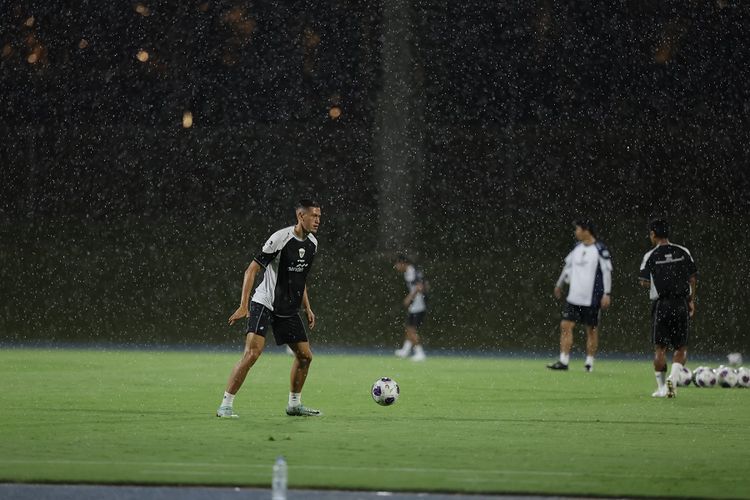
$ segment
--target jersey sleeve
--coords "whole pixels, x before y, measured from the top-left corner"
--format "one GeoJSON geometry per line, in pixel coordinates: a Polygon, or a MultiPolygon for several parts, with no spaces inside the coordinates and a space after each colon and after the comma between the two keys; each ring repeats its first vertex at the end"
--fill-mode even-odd
{"type": "Polygon", "coordinates": [[[652,252],[650,252],[645,255],[643,259],[640,267],[638,276],[640,280],[651,281],[651,273],[648,264],[649,258],[652,252]]]}
{"type": "Polygon", "coordinates": [[[570,283],[570,273],[572,265],[572,251],[565,257],[563,269],[556,283],[556,287],[560,288],[566,283],[570,283]]]}
{"type": "Polygon", "coordinates": [[[607,247],[603,244],[598,247],[599,253],[599,265],[602,272],[604,292],[606,294],[611,294],[612,280],[611,276],[613,268],[611,255],[607,247]]]}
{"type": "Polygon", "coordinates": [[[280,235],[274,233],[263,246],[261,251],[254,259],[259,265],[265,269],[276,257],[281,249],[282,243],[282,239],[280,235]]]}
{"type": "Polygon", "coordinates": [[[691,254],[689,252],[687,253],[688,257],[687,268],[688,272],[688,276],[692,276],[696,275],[698,271],[695,263],[693,259],[691,254]]]}

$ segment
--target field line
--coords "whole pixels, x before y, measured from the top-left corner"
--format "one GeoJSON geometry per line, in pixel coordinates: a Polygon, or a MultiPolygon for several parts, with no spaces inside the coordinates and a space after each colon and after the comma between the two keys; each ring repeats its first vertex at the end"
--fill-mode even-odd
{"type": "MultiPolygon", "coordinates": [[[[501,476],[574,477],[607,477],[620,478],[627,477],[642,478],[650,476],[639,472],[630,474],[623,471],[609,472],[587,471],[583,472],[565,471],[504,469],[500,468],[486,469],[411,467],[385,467],[291,464],[290,469],[305,470],[393,473],[425,474],[489,476],[483,481],[492,481],[491,476],[501,476]]],[[[82,460],[48,459],[0,459],[0,465],[21,465],[30,464],[88,466],[96,465],[109,466],[128,466],[145,468],[141,473],[154,474],[218,474],[222,475],[235,474],[244,469],[271,471],[272,464],[207,463],[203,462],[162,462],[82,460]],[[213,471],[198,470],[209,468],[213,471]],[[171,468],[165,471],[164,467],[171,468]]],[[[656,479],[661,478],[662,474],[655,474],[649,477],[656,479]]],[[[249,472],[250,475],[255,475],[259,472],[249,472]]]]}

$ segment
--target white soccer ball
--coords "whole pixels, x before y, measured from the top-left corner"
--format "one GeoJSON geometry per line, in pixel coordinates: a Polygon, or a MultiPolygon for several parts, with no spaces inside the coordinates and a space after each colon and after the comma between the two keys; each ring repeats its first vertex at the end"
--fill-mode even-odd
{"type": "Polygon", "coordinates": [[[703,366],[698,366],[693,370],[692,375],[692,382],[696,387],[700,387],[700,386],[697,381],[697,378],[700,372],[706,368],[703,366]]]}
{"type": "Polygon", "coordinates": [[[737,368],[737,386],[740,387],[746,388],[750,387],[750,369],[743,367],[737,368]]]}
{"type": "Polygon", "coordinates": [[[720,386],[726,388],[731,388],[737,385],[737,374],[733,368],[724,366],[720,366],[717,370],[717,381],[720,386]]]}
{"type": "Polygon", "coordinates": [[[371,390],[371,396],[376,403],[383,406],[389,406],[394,404],[398,400],[400,393],[399,387],[396,381],[388,377],[382,377],[373,383],[371,390]]]}
{"type": "Polygon", "coordinates": [[[690,385],[692,378],[692,373],[690,369],[684,366],[680,370],[676,375],[677,380],[676,381],[677,386],[686,386],[690,385]]]}
{"type": "Polygon", "coordinates": [[[717,377],[714,371],[711,368],[705,367],[701,370],[699,369],[695,370],[698,372],[696,376],[696,386],[701,387],[708,388],[715,387],[717,383],[717,377]]]}

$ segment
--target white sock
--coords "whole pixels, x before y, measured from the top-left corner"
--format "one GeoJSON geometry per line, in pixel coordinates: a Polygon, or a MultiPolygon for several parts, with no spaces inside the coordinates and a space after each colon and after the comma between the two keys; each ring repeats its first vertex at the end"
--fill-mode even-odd
{"type": "Polygon", "coordinates": [[[289,392],[288,406],[293,407],[300,406],[301,404],[301,393],[297,393],[289,392]]]}
{"type": "Polygon", "coordinates": [[[661,390],[666,390],[666,371],[662,372],[655,372],[655,376],[657,381],[658,389],[661,390]]]}
{"type": "Polygon", "coordinates": [[[405,340],[403,345],[402,350],[405,352],[409,352],[411,349],[413,345],[412,341],[408,340],[405,340]]]}
{"type": "Polygon", "coordinates": [[[421,345],[416,345],[414,348],[415,355],[423,355],[424,353],[424,351],[422,345],[420,344],[421,345]]]}
{"type": "Polygon", "coordinates": [[[585,364],[589,366],[593,367],[594,361],[594,357],[592,356],[587,356],[586,359],[585,364]]]}
{"type": "Polygon", "coordinates": [[[567,366],[569,363],[570,356],[569,354],[561,353],[560,354],[560,362],[565,365],[567,366]]]}
{"type": "Polygon", "coordinates": [[[225,391],[221,405],[222,406],[226,406],[231,407],[233,406],[233,402],[236,396],[225,391]]]}
{"type": "Polygon", "coordinates": [[[669,379],[673,381],[676,385],[678,379],[678,375],[684,366],[680,363],[674,362],[673,361],[670,374],[669,379]]]}

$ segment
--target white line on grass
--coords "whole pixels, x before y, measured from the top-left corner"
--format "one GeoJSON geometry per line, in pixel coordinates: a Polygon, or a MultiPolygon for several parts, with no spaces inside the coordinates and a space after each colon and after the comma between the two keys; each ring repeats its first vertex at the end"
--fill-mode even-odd
{"type": "MultiPolygon", "coordinates": [[[[611,472],[599,472],[587,471],[583,472],[542,470],[492,469],[453,469],[422,467],[385,467],[295,464],[289,467],[298,470],[344,471],[355,472],[378,472],[419,474],[500,476],[505,475],[519,476],[584,477],[588,478],[597,477],[606,477],[621,478],[625,477],[642,478],[663,478],[661,474],[650,475],[639,472],[628,473],[623,471],[611,472]]],[[[237,474],[237,471],[232,472],[227,469],[245,470],[254,469],[270,471],[273,464],[210,463],[200,462],[156,462],[97,460],[31,459],[0,459],[0,464],[8,464],[80,465],[85,466],[99,465],[106,466],[130,466],[144,468],[143,473],[154,474],[182,474],[187,475],[200,474],[219,474],[224,475],[237,474]],[[165,466],[175,470],[164,470],[165,466]],[[214,471],[205,471],[210,467],[214,471]]],[[[492,481],[489,477],[481,481],[492,481]]],[[[734,482],[737,478],[727,478],[734,482]]],[[[249,473],[253,475],[258,473],[249,473]]]]}

